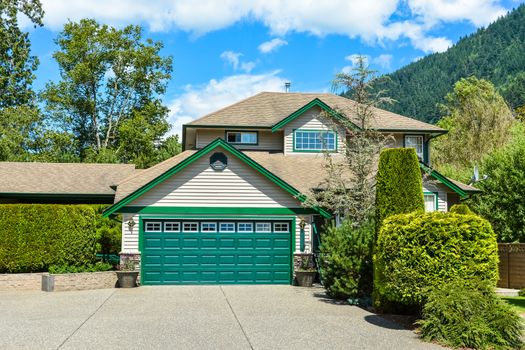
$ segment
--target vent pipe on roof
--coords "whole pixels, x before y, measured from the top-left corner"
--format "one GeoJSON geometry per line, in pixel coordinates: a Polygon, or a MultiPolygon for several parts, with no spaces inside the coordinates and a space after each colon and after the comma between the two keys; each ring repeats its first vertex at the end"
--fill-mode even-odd
{"type": "Polygon", "coordinates": [[[285,82],[285,91],[287,94],[290,90],[291,84],[291,82],[285,82]]]}

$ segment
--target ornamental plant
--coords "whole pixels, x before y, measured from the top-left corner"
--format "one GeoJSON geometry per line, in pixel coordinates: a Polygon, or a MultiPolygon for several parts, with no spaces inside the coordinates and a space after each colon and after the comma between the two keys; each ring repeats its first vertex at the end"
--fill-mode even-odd
{"type": "Polygon", "coordinates": [[[425,301],[425,291],[430,287],[438,286],[456,279],[465,279],[476,278],[483,282],[495,287],[498,277],[498,258],[496,237],[489,222],[480,216],[438,212],[426,213],[415,212],[391,216],[385,220],[379,232],[375,249],[374,262],[375,266],[374,305],[380,309],[389,309],[396,306],[418,311],[425,301]]]}

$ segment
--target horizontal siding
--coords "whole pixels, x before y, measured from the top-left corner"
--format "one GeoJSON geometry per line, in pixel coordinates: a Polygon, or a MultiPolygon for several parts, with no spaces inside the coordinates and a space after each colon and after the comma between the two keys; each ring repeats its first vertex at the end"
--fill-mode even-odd
{"type": "MultiPolygon", "coordinates": [[[[305,252],[303,253],[308,253],[312,252],[312,231],[311,227],[312,217],[310,216],[305,216],[304,218],[306,223],[304,231],[305,231],[305,252]]],[[[301,217],[296,217],[295,224],[296,222],[295,233],[295,249],[292,253],[301,253],[300,248],[300,226],[301,217]]]]}
{"type": "Polygon", "coordinates": [[[139,252],[138,240],[139,238],[139,214],[123,214],[122,219],[122,246],[121,251],[124,253],[135,253],[139,252]],[[131,218],[136,223],[131,231],[129,230],[128,223],[131,218]]]}
{"type": "Polygon", "coordinates": [[[228,167],[222,171],[214,171],[209,164],[209,155],[204,156],[186,168],[144,194],[129,204],[131,206],[165,206],[182,207],[191,206],[196,207],[200,206],[207,207],[257,207],[280,208],[301,207],[300,202],[288,193],[228,152],[220,148],[215,151],[225,153],[228,158],[228,167]]]}
{"type": "Polygon", "coordinates": [[[433,182],[424,181],[423,186],[423,191],[426,192],[431,192],[438,193],[438,211],[445,212],[449,211],[448,210],[447,199],[447,195],[448,189],[444,185],[433,182]]]}
{"type": "MultiPolygon", "coordinates": [[[[299,152],[293,152],[293,129],[318,130],[333,130],[333,126],[325,122],[320,119],[321,108],[315,107],[307,111],[302,115],[285,126],[284,135],[284,153],[288,155],[304,155],[309,153],[299,152]]],[[[338,134],[338,150],[340,151],[344,149],[344,145],[345,133],[343,129],[339,127],[338,134]]]]}
{"type": "MultiPolygon", "coordinates": [[[[283,151],[283,132],[277,132],[273,133],[269,130],[258,130],[258,145],[233,145],[238,148],[245,150],[258,150],[279,151],[283,151]]],[[[226,129],[198,129],[196,139],[196,148],[199,149],[204,147],[214,140],[218,138],[224,139],[226,129]]]]}

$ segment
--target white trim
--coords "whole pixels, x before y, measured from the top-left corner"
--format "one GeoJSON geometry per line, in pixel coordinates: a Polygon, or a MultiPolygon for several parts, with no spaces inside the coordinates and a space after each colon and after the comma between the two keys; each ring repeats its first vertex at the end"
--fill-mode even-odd
{"type": "Polygon", "coordinates": [[[201,222],[200,225],[200,232],[205,232],[212,233],[217,232],[217,222],[201,222]],[[214,225],[214,229],[212,230],[205,230],[203,229],[203,225],[214,225]]]}
{"type": "Polygon", "coordinates": [[[272,223],[270,222],[256,222],[255,225],[255,232],[258,233],[271,233],[272,231],[272,223]],[[269,229],[267,230],[259,230],[256,226],[260,224],[263,225],[268,225],[269,229]]]}
{"type": "Polygon", "coordinates": [[[274,222],[273,227],[273,232],[284,233],[289,233],[290,231],[290,226],[289,222],[274,222]],[[286,225],[286,231],[282,230],[278,230],[276,229],[276,225],[286,225]]]}
{"type": "Polygon", "coordinates": [[[199,222],[183,222],[182,228],[182,232],[189,232],[187,233],[195,232],[199,232],[199,222]],[[187,230],[185,229],[185,225],[194,225],[192,224],[196,225],[196,230],[187,230]]]}
{"type": "Polygon", "coordinates": [[[158,221],[146,221],[145,224],[144,228],[144,232],[162,232],[162,222],[158,221]],[[158,229],[148,229],[148,225],[150,224],[154,225],[158,225],[158,229]]]}
{"type": "Polygon", "coordinates": [[[165,222],[164,223],[164,232],[180,232],[181,230],[181,223],[178,221],[167,221],[165,222]],[[167,225],[177,225],[177,229],[169,229],[168,230],[167,225]]]}
{"type": "Polygon", "coordinates": [[[236,227],[235,222],[219,222],[219,232],[222,233],[232,233],[236,232],[236,227]],[[222,230],[221,227],[222,224],[226,224],[234,226],[232,230],[222,230]]]}
{"type": "Polygon", "coordinates": [[[237,232],[248,233],[253,233],[254,227],[253,222],[238,222],[237,225],[237,232]],[[240,225],[247,225],[248,223],[251,227],[251,230],[242,230],[240,229],[240,225]]]}

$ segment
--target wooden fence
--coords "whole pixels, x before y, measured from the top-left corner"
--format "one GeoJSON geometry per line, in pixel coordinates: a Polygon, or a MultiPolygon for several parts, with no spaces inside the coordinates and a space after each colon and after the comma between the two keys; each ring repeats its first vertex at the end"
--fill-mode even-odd
{"type": "Polygon", "coordinates": [[[498,287],[505,288],[513,288],[518,289],[525,288],[525,243],[498,243],[498,252],[500,261],[499,264],[499,276],[498,287]]]}

